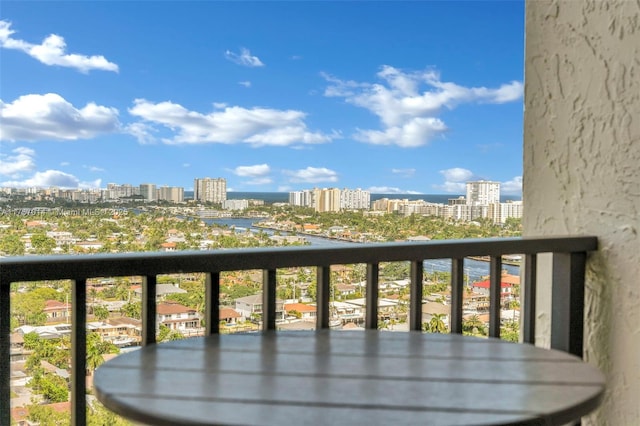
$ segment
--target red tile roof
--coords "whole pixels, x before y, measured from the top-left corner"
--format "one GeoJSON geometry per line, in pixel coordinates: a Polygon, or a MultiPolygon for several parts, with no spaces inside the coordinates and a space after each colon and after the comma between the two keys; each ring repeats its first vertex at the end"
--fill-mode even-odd
{"type": "Polygon", "coordinates": [[[284,306],[284,310],[286,311],[290,311],[294,310],[300,312],[300,313],[307,312],[316,312],[317,308],[314,306],[312,306],[300,303],[293,303],[291,304],[285,304],[284,306]]]}
{"type": "Polygon", "coordinates": [[[157,306],[157,313],[161,315],[168,315],[173,314],[184,313],[195,312],[195,309],[189,308],[183,305],[176,303],[159,303],[157,306]]]}

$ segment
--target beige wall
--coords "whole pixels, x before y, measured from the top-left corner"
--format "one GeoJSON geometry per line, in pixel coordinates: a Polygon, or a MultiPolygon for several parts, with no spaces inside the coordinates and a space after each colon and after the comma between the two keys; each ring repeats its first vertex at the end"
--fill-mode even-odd
{"type": "MultiPolygon", "coordinates": [[[[604,404],[599,411],[588,419],[587,424],[608,425],[640,425],[640,69],[640,1],[562,1],[528,0],[526,4],[526,36],[524,162],[523,196],[525,207],[523,223],[526,235],[586,234],[599,236],[600,250],[590,258],[587,272],[585,356],[608,376],[608,389],[604,404]]],[[[548,312],[544,307],[539,316],[543,330],[548,312]]]]}

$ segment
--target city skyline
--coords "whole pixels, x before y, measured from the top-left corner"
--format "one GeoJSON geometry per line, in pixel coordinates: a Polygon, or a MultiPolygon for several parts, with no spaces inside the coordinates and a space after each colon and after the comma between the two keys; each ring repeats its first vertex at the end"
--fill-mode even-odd
{"type": "Polygon", "coordinates": [[[110,2],[44,2],[35,4],[5,1],[0,17],[1,88],[0,187],[106,188],[107,183],[148,182],[193,190],[193,177],[225,177],[230,192],[288,192],[313,187],[361,188],[376,193],[461,194],[468,180],[500,181],[503,194],[521,195],[524,2],[110,2]]]}

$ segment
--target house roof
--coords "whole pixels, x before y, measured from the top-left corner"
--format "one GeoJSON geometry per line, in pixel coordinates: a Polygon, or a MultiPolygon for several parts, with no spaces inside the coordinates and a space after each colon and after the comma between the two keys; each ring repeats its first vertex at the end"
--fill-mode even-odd
{"type": "MultiPolygon", "coordinates": [[[[487,289],[490,288],[490,280],[483,280],[485,281],[474,282],[471,287],[476,287],[483,288],[487,289]]],[[[501,281],[501,287],[504,288],[512,287],[513,285],[512,283],[501,281]]]]}
{"type": "Polygon", "coordinates": [[[298,303],[293,303],[289,304],[285,304],[284,306],[284,310],[286,311],[290,311],[294,310],[300,312],[300,313],[307,312],[316,312],[317,310],[316,306],[311,306],[306,304],[298,303]]]}
{"type": "Polygon", "coordinates": [[[157,313],[163,315],[183,313],[195,312],[195,309],[189,308],[183,305],[176,303],[159,303],[157,306],[157,313]]]}
{"type": "Polygon", "coordinates": [[[439,314],[450,315],[450,306],[445,305],[441,303],[435,302],[427,302],[422,305],[422,312],[429,314],[439,314]]]}
{"type": "Polygon", "coordinates": [[[46,300],[45,302],[45,306],[44,311],[61,310],[70,309],[72,305],[55,300],[46,300]]]}
{"type": "Polygon", "coordinates": [[[242,315],[233,309],[228,307],[221,307],[219,311],[219,319],[221,319],[238,318],[242,315]]]}

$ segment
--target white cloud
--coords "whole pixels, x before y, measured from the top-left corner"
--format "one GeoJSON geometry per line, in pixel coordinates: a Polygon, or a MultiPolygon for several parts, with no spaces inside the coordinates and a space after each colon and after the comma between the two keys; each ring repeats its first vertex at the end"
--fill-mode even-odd
{"type": "Polygon", "coordinates": [[[229,50],[225,51],[225,57],[229,60],[239,65],[250,67],[261,67],[265,64],[256,56],[251,55],[250,50],[242,47],[240,53],[236,53],[229,50]]]}
{"type": "Polygon", "coordinates": [[[338,182],[338,176],[336,172],[327,168],[320,168],[308,167],[305,169],[301,169],[293,171],[284,171],[285,174],[291,177],[289,181],[296,183],[308,183],[331,182],[338,182]]]}
{"type": "Polygon", "coordinates": [[[178,144],[222,143],[227,144],[243,143],[255,146],[286,146],[298,144],[314,144],[328,142],[338,136],[308,131],[304,119],[307,115],[301,111],[258,108],[248,109],[236,106],[226,106],[208,114],[188,110],[182,106],[168,101],[155,104],[144,99],[136,99],[133,106],[128,112],[147,121],[145,125],[149,126],[153,123],[163,126],[176,133],[172,139],[162,139],[167,144],[178,144]]]}
{"type": "Polygon", "coordinates": [[[416,169],[414,168],[402,169],[398,169],[394,168],[390,170],[393,172],[391,173],[399,175],[403,177],[411,177],[415,175],[416,169]]]}
{"type": "Polygon", "coordinates": [[[61,162],[60,165],[61,166],[69,166],[70,164],[69,162],[63,161],[65,162],[61,162]]]}
{"type": "Polygon", "coordinates": [[[0,149],[0,174],[14,178],[19,176],[24,173],[33,170],[35,167],[35,163],[33,158],[35,155],[35,151],[29,148],[23,147],[17,147],[11,151],[13,154],[3,154],[0,149]]]}
{"type": "Polygon", "coordinates": [[[511,180],[501,183],[501,194],[506,195],[517,195],[522,196],[522,176],[516,176],[511,180]]]}
{"type": "Polygon", "coordinates": [[[53,170],[47,170],[47,171],[35,173],[31,178],[19,181],[11,181],[1,182],[0,185],[19,188],[22,187],[36,187],[45,188],[49,187],[72,188],[88,189],[95,188],[100,188],[101,184],[101,179],[88,182],[82,182],[76,177],[70,174],[61,171],[53,170]]]}
{"type": "Polygon", "coordinates": [[[231,171],[236,175],[242,177],[248,177],[252,178],[248,181],[246,183],[254,185],[260,185],[272,183],[272,179],[268,176],[271,171],[270,167],[266,164],[259,164],[261,165],[245,166],[239,166],[231,171]]]}
{"type": "Polygon", "coordinates": [[[243,86],[247,88],[251,87],[251,81],[241,81],[239,82],[238,83],[238,84],[243,86]]]}
{"type": "Polygon", "coordinates": [[[474,175],[472,171],[462,168],[452,168],[448,169],[439,171],[444,177],[446,181],[459,182],[465,182],[472,179],[474,175]]]}
{"type": "Polygon", "coordinates": [[[447,125],[437,116],[445,109],[452,109],[463,103],[504,103],[518,100],[522,97],[523,87],[522,82],[514,81],[494,89],[483,87],[464,87],[454,83],[441,81],[439,74],[432,69],[407,73],[385,64],[377,74],[382,83],[365,83],[342,80],[326,74],[321,74],[329,84],[323,94],[328,97],[341,97],[351,104],[368,110],[380,118],[383,130],[358,129],[354,137],[361,141],[374,144],[395,145],[403,147],[416,147],[426,145],[447,130],[447,125]]]}
{"type": "Polygon", "coordinates": [[[48,93],[43,95],[31,94],[22,96],[11,103],[7,104],[0,100],[0,116],[2,123],[0,130],[0,140],[13,141],[61,140],[89,139],[101,134],[117,132],[120,126],[117,109],[89,103],[81,108],[77,108],[56,93],[48,93]]]}
{"type": "Polygon", "coordinates": [[[439,171],[439,173],[443,175],[445,182],[440,185],[433,185],[434,188],[441,190],[447,193],[461,194],[466,193],[466,182],[475,179],[475,176],[473,172],[467,169],[461,168],[452,168],[439,171]]]}
{"type": "Polygon", "coordinates": [[[269,166],[266,164],[258,164],[260,165],[246,166],[239,166],[233,169],[233,173],[238,176],[245,177],[260,177],[268,175],[271,171],[269,166]]]}
{"type": "Polygon", "coordinates": [[[156,143],[156,138],[151,134],[157,130],[151,126],[141,122],[136,122],[130,124],[126,126],[124,130],[128,133],[136,138],[140,144],[146,145],[156,143]]]}
{"type": "Polygon", "coordinates": [[[373,186],[369,188],[369,192],[376,194],[421,194],[421,192],[409,190],[403,190],[399,188],[395,187],[381,186],[373,186]]]}
{"type": "Polygon", "coordinates": [[[95,166],[83,165],[83,168],[87,169],[92,172],[103,172],[105,169],[95,166]]]}
{"type": "Polygon", "coordinates": [[[83,73],[87,73],[92,69],[117,72],[119,71],[118,65],[107,60],[104,56],[100,55],[87,56],[78,54],[69,54],[65,52],[66,48],[66,44],[64,38],[56,34],[52,34],[46,37],[41,44],[37,45],[19,39],[15,39],[11,37],[15,32],[11,27],[11,22],[4,20],[0,20],[0,46],[7,49],[13,49],[22,51],[37,60],[46,65],[53,65],[74,68],[83,73]]]}

